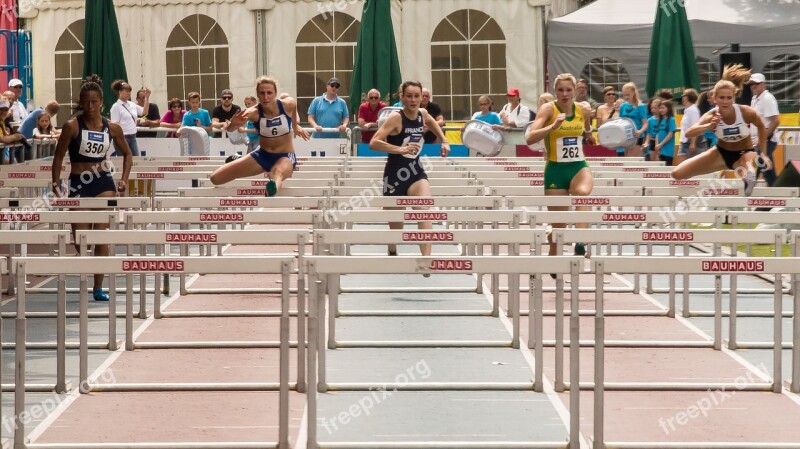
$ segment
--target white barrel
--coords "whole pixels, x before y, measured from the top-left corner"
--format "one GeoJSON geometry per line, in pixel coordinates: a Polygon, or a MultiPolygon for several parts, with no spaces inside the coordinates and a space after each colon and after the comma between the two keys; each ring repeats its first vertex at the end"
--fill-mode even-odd
{"type": "Polygon", "coordinates": [[[391,114],[398,111],[402,111],[403,107],[384,107],[379,113],[378,118],[378,122],[377,120],[378,127],[381,127],[386,120],[388,119],[391,114]]]}
{"type": "MultiPolygon", "coordinates": [[[[546,137],[533,144],[527,145],[530,150],[538,152],[544,152],[546,148],[545,147],[545,141],[546,137]]],[[[532,121],[525,126],[523,133],[523,139],[527,141],[527,136],[530,130],[530,129],[534,122],[532,121]]]]}
{"type": "Polygon", "coordinates": [[[476,151],[480,156],[491,157],[495,156],[499,154],[504,143],[504,138],[502,133],[492,128],[490,124],[477,120],[470,120],[464,127],[462,134],[462,141],[467,147],[476,151]]]}
{"type": "Polygon", "coordinates": [[[181,149],[181,155],[195,155],[206,156],[210,155],[210,139],[208,133],[201,127],[187,126],[179,128],[180,138],[179,140],[181,149]]]}
{"type": "Polygon", "coordinates": [[[629,118],[625,117],[608,121],[598,128],[598,139],[600,144],[607,148],[617,148],[621,147],[626,148],[633,146],[637,139],[635,135],[636,127],[634,122],[629,118]]]}
{"type": "Polygon", "coordinates": [[[248,142],[248,135],[237,130],[227,132],[227,136],[231,144],[236,145],[246,145],[248,142]]]}

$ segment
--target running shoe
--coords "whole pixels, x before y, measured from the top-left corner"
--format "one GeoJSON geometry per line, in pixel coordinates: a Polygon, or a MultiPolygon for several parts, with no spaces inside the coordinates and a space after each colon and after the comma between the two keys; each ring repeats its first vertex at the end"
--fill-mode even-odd
{"type": "Polygon", "coordinates": [[[101,289],[103,288],[95,288],[93,291],[93,299],[96,301],[106,302],[110,299],[107,293],[106,293],[101,289]]]}
{"type": "Polygon", "coordinates": [[[574,255],[579,256],[585,256],[587,252],[586,247],[584,243],[575,243],[574,248],[574,255]]]}
{"type": "Polygon", "coordinates": [[[743,178],[744,186],[744,196],[748,197],[752,195],[753,190],[757,183],[756,172],[751,170],[748,170],[743,178]]]}
{"type": "Polygon", "coordinates": [[[234,161],[241,158],[242,156],[238,153],[234,153],[226,158],[225,161],[226,164],[234,161]]]}
{"type": "Polygon", "coordinates": [[[277,193],[277,187],[275,182],[273,179],[269,178],[267,181],[266,186],[266,196],[269,197],[275,196],[277,193]]]}

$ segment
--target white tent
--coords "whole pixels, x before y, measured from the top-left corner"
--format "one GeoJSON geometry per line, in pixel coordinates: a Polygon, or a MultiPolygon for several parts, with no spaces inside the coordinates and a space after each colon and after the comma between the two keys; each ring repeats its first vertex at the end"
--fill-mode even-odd
{"type": "MultiPolygon", "coordinates": [[[[741,52],[751,52],[751,64],[755,72],[766,72],[765,66],[770,60],[785,59],[788,53],[790,59],[800,61],[800,3],[796,0],[599,0],[572,13],[548,22],[547,38],[548,52],[548,72],[552,78],[554,74],[569,72],[579,76],[592,59],[611,58],[617,61],[642,91],[645,84],[653,22],[659,7],[672,12],[672,5],[685,4],[697,57],[708,59],[717,71],[719,67],[719,54],[712,53],[727,44],[739,43],[741,52]]],[[[797,103],[800,93],[800,65],[793,68],[794,82],[769,87],[779,97],[776,87],[780,87],[797,103]]],[[[700,64],[701,77],[712,65],[700,64]]],[[[715,82],[718,76],[715,72],[710,77],[715,82]]],[[[596,86],[592,86],[594,95],[596,86]]]]}

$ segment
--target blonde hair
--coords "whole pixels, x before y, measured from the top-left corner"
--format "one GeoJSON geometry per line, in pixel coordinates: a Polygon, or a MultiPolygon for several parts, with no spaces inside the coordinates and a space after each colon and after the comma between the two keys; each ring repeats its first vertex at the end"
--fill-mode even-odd
{"type": "Polygon", "coordinates": [[[546,103],[552,102],[555,98],[552,94],[548,93],[544,93],[539,96],[538,103],[539,107],[540,106],[546,103]]]}
{"type": "Polygon", "coordinates": [[[633,82],[629,82],[625,84],[624,84],[622,88],[623,92],[627,89],[629,89],[633,91],[633,96],[632,105],[634,106],[638,106],[641,102],[641,101],[638,94],[638,90],[636,84],[633,82]]]}
{"type": "Polygon", "coordinates": [[[741,92],[745,84],[751,78],[751,70],[746,68],[740,64],[735,64],[731,65],[725,65],[721,79],[715,86],[713,92],[720,88],[727,88],[732,90],[735,96],[741,92]]]}
{"type": "Polygon", "coordinates": [[[258,77],[256,81],[256,89],[257,91],[261,84],[271,84],[274,88],[276,92],[278,91],[277,84],[276,80],[274,78],[262,75],[262,76],[258,77]]]}
{"type": "Polygon", "coordinates": [[[553,87],[555,91],[557,88],[558,83],[564,81],[568,81],[572,83],[573,87],[576,87],[577,83],[576,79],[572,74],[568,73],[564,73],[557,75],[554,80],[553,87]]]}

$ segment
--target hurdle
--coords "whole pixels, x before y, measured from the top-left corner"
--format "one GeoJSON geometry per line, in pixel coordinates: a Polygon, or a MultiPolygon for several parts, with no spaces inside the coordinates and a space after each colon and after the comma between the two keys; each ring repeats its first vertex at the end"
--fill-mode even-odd
{"type": "Polygon", "coordinates": [[[9,187],[5,187],[5,182],[0,179],[0,198],[14,198],[18,197],[18,188],[9,187]]]}
{"type": "Polygon", "coordinates": [[[330,197],[326,212],[347,213],[357,208],[404,208],[408,207],[419,208],[458,209],[501,209],[503,202],[502,197],[490,196],[388,196],[373,195],[371,198],[366,195],[345,197],[330,197]]]}
{"type": "MultiPolygon", "coordinates": [[[[488,188],[490,196],[518,197],[521,196],[544,196],[544,186],[533,187],[515,186],[505,186],[493,187],[488,188]]],[[[642,196],[643,188],[639,187],[595,186],[590,196],[642,196]]]]}
{"type": "MultiPolygon", "coordinates": [[[[539,249],[544,238],[544,231],[524,229],[505,229],[503,230],[466,230],[440,231],[436,230],[414,231],[392,230],[316,230],[314,237],[315,248],[314,255],[321,255],[327,247],[331,249],[338,245],[370,245],[401,244],[411,242],[417,243],[476,244],[509,245],[509,256],[520,256],[519,249],[514,245],[527,244],[539,249]]],[[[334,276],[327,281],[327,291],[330,307],[328,318],[328,349],[340,347],[355,347],[352,343],[343,342],[338,346],[335,336],[335,318],[340,316],[338,305],[338,294],[343,291],[340,286],[340,277],[334,276]]],[[[519,349],[520,339],[519,303],[509,302],[509,313],[512,318],[513,333],[511,347],[519,349]]],[[[480,313],[479,315],[499,316],[499,292],[497,282],[492,287],[493,307],[488,314],[480,313]]],[[[519,301],[519,278],[515,280],[508,279],[512,297],[519,301]]],[[[465,315],[465,311],[450,311],[437,315],[442,316],[450,315],[460,316],[465,315]]],[[[366,316],[399,315],[389,310],[380,314],[370,314],[366,316]]],[[[482,283],[482,272],[476,271],[478,285],[482,283]]],[[[429,313],[423,312],[418,314],[400,314],[412,316],[429,315],[429,313]]],[[[529,295],[541,295],[541,289],[536,292],[529,290],[529,295]]],[[[484,342],[476,342],[477,346],[484,347],[484,342]]],[[[476,292],[481,293],[476,287],[476,292]]],[[[494,256],[500,255],[494,252],[494,256]]]]}
{"type": "MultiPolygon", "coordinates": [[[[712,187],[700,187],[684,186],[662,187],[644,187],[644,196],[671,196],[678,195],[683,197],[692,196],[743,196],[744,188],[738,181],[736,186],[726,183],[727,179],[719,179],[718,186],[712,187]]],[[[755,187],[753,191],[753,197],[783,198],[788,197],[797,197],[800,189],[796,188],[776,187],[755,187]]]]}
{"type": "MultiPolygon", "coordinates": [[[[350,273],[367,274],[450,273],[480,272],[494,274],[515,274],[517,278],[522,274],[549,272],[571,273],[578,278],[581,258],[569,257],[514,256],[458,257],[366,257],[312,256],[307,259],[310,289],[309,340],[309,356],[308,423],[317,423],[317,394],[326,392],[334,386],[338,390],[350,389],[359,391],[370,389],[368,384],[329,385],[326,380],[325,342],[325,294],[322,288],[323,279],[331,276],[335,277],[350,273]]],[[[454,443],[421,442],[341,443],[324,445],[324,447],[379,447],[450,448],[479,447],[475,444],[462,442],[454,443]]],[[[570,447],[576,447],[579,440],[579,420],[580,400],[579,393],[576,389],[570,392],[570,447]]],[[[468,389],[483,388],[483,384],[452,385],[424,384],[386,384],[387,388],[409,391],[419,390],[430,391],[458,388],[468,389]]],[[[518,447],[565,448],[567,443],[560,441],[533,444],[481,443],[480,448],[499,448],[518,447]]],[[[307,439],[310,449],[320,448],[315,425],[309,425],[307,439]]],[[[576,345],[570,356],[572,367],[578,367],[579,353],[576,345]]],[[[534,391],[542,391],[541,372],[537,372],[533,387],[534,391]]],[[[542,354],[536,354],[536,371],[541,370],[542,354]]],[[[578,332],[577,315],[571,327],[571,331],[578,332]]],[[[571,375],[577,383],[578,369],[572,369],[571,375]]],[[[577,291],[572,299],[577,309],[577,291]]],[[[518,303],[518,298],[509,302],[518,303]]],[[[573,339],[577,345],[577,337],[573,339]]]]}
{"type": "MultiPolygon", "coordinates": [[[[598,280],[607,272],[624,273],[634,273],[644,270],[676,274],[716,273],[723,274],[746,274],[771,273],[777,277],[784,273],[796,274],[800,261],[796,258],[683,258],[679,259],[659,257],[646,259],[626,257],[598,257],[593,259],[594,272],[598,280]]],[[[606,383],[604,376],[604,347],[603,286],[602,282],[597,280],[595,330],[594,401],[594,443],[597,447],[632,448],[665,448],[664,442],[608,442],[604,440],[605,400],[604,391],[616,385],[606,383]]],[[[646,390],[665,389],[683,390],[732,389],[748,391],[771,391],[775,393],[782,393],[781,376],[782,360],[780,346],[776,344],[773,353],[773,378],[771,383],[758,383],[754,382],[716,385],[675,383],[661,384],[626,384],[627,388],[637,388],[646,390]]],[[[800,448],[800,444],[764,442],[744,443],[737,441],[713,444],[694,442],[669,443],[669,447],[694,448],[786,448],[795,449],[800,448]]],[[[775,310],[774,331],[775,342],[781,340],[781,289],[776,283],[774,304],[775,310]]],[[[715,307],[718,319],[721,315],[721,305],[718,301],[715,307]]]]}
{"type": "MultiPolygon", "coordinates": [[[[277,196],[293,197],[302,196],[320,197],[337,196],[356,196],[362,194],[365,188],[355,187],[326,187],[317,188],[295,187],[286,187],[280,189],[277,196]]],[[[196,197],[201,196],[231,196],[264,196],[264,188],[215,187],[211,188],[194,188],[190,189],[178,188],[178,196],[196,197]]],[[[433,196],[484,196],[484,186],[434,186],[430,188],[433,196]]],[[[380,188],[381,184],[376,181],[376,185],[380,188]]]]}
{"type": "Polygon", "coordinates": [[[541,195],[543,196],[505,196],[506,207],[511,209],[518,208],[535,208],[541,210],[545,207],[586,207],[603,209],[608,208],[633,208],[637,210],[649,210],[657,208],[673,210],[678,203],[678,197],[652,197],[646,198],[642,196],[591,196],[587,197],[571,196],[541,195]]]}
{"type": "MultiPolygon", "coordinates": [[[[281,273],[284,287],[281,294],[280,343],[280,385],[242,385],[243,389],[266,388],[279,389],[279,441],[275,443],[260,443],[260,447],[268,446],[288,449],[289,407],[289,293],[288,288],[289,278],[294,262],[293,258],[264,256],[226,257],[223,264],[218,258],[195,257],[174,258],[170,257],[136,258],[120,257],[94,258],[17,258],[17,278],[24,281],[26,274],[73,274],[88,275],[98,273],[113,275],[133,272],[148,273],[180,272],[187,273],[212,273],[216,274],[233,273],[265,274],[281,273]]],[[[80,392],[84,394],[91,392],[112,391],[114,387],[90,383],[88,376],[87,316],[88,294],[85,290],[81,294],[81,319],[80,392]]],[[[20,289],[17,306],[16,342],[22,347],[15,354],[15,374],[18,384],[23,384],[26,376],[24,342],[26,338],[25,307],[25,289],[20,289]]],[[[16,389],[14,403],[15,421],[14,447],[18,449],[46,448],[47,445],[25,445],[25,423],[21,418],[25,409],[25,389],[16,389]]],[[[154,391],[205,391],[223,388],[229,391],[238,387],[227,385],[189,384],[161,386],[154,391]]],[[[116,391],[147,391],[147,384],[117,384],[116,391]]],[[[162,443],[136,443],[137,448],[164,448],[162,443]]],[[[125,447],[125,443],[105,443],[92,447],[113,448],[125,447]]],[[[181,447],[180,443],[173,443],[170,447],[181,447]]],[[[202,445],[192,443],[192,447],[201,447],[202,445]]],[[[220,447],[241,447],[235,445],[220,447]]]]}
{"type": "MultiPolygon", "coordinates": [[[[293,314],[298,317],[297,342],[305,342],[305,283],[304,262],[305,246],[310,239],[308,230],[297,230],[180,231],[152,230],[117,230],[115,231],[79,231],[76,235],[83,253],[88,245],[102,244],[107,245],[144,245],[157,245],[157,256],[165,256],[164,246],[172,244],[177,244],[183,246],[203,244],[209,241],[226,245],[251,245],[294,244],[298,245],[297,256],[297,269],[291,271],[298,276],[296,289],[290,289],[288,281],[281,289],[270,288],[270,292],[278,293],[286,290],[297,293],[297,309],[293,314]]],[[[161,311],[161,290],[157,287],[161,277],[155,275],[156,284],[154,300],[154,319],[169,318],[224,317],[280,317],[282,312],[268,311],[229,311],[225,312],[177,311],[161,311]]],[[[133,274],[127,273],[126,278],[127,292],[125,318],[126,338],[125,351],[149,346],[142,343],[135,343],[133,337],[133,274]]],[[[305,389],[305,344],[297,344],[298,352],[297,386],[299,392],[305,389]]],[[[109,302],[110,314],[116,315],[116,294],[111,293],[109,302]]],[[[116,320],[110,320],[109,335],[116,335],[116,320]]],[[[275,254],[295,258],[294,254],[275,254]]],[[[219,292],[232,292],[236,289],[226,289],[219,292]]],[[[156,344],[157,348],[168,347],[162,344],[156,344]]],[[[193,343],[191,347],[198,347],[200,343],[193,343]]],[[[240,293],[246,289],[237,289],[240,293]]],[[[227,260],[230,256],[222,256],[227,260]]]]}

